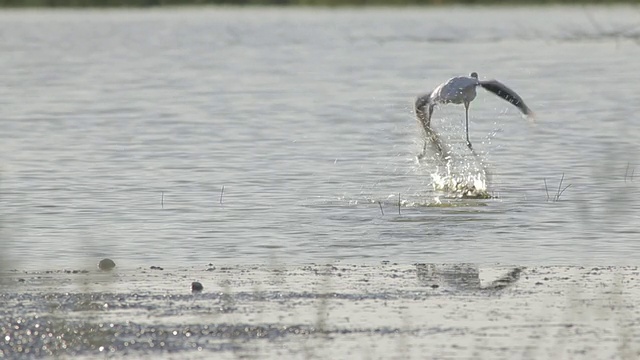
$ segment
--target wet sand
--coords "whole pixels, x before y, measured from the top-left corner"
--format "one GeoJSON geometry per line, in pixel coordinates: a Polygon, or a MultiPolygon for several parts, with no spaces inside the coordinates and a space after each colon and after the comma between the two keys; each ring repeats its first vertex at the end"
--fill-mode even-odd
{"type": "Polygon", "coordinates": [[[640,359],[639,271],[637,267],[556,267],[478,266],[467,264],[396,264],[384,262],[378,265],[343,264],[298,266],[222,266],[214,264],[186,268],[115,268],[112,272],[78,269],[31,272],[4,269],[0,278],[0,358],[72,357],[76,358],[119,357],[181,359],[192,358],[415,359],[640,359]],[[194,280],[203,284],[204,291],[192,293],[190,285],[194,280]]]}

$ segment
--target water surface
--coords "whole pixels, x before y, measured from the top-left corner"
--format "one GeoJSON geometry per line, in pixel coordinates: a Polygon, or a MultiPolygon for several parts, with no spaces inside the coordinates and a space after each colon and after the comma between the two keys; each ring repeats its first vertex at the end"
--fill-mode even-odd
{"type": "Polygon", "coordinates": [[[0,86],[0,213],[3,260],[18,268],[67,267],[93,263],[107,255],[123,267],[153,264],[172,266],[202,262],[377,262],[384,259],[400,262],[456,262],[538,264],[634,264],[640,247],[640,169],[639,156],[640,64],[640,11],[636,7],[436,8],[371,9],[213,9],[6,11],[0,13],[0,67],[4,69],[0,86]],[[450,77],[477,71],[482,79],[497,78],[518,92],[537,115],[535,123],[522,118],[515,107],[481,89],[471,107],[471,136],[478,158],[464,147],[462,106],[437,108],[433,122],[457,157],[457,172],[480,166],[487,172],[487,189],[492,199],[461,199],[433,188],[434,163],[415,161],[423,143],[412,110],[413,99],[450,77]],[[554,202],[562,175],[565,192],[554,202]]]}

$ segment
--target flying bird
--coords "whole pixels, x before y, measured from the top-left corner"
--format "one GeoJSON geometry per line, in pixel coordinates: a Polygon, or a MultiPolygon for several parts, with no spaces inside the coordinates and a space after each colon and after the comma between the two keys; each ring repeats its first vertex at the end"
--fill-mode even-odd
{"type": "Polygon", "coordinates": [[[415,111],[417,118],[427,135],[433,134],[430,125],[431,116],[436,105],[449,103],[458,104],[464,104],[466,120],[465,124],[466,136],[466,141],[469,148],[473,148],[469,139],[468,123],[469,121],[469,106],[476,96],[476,87],[480,86],[489,91],[495,94],[514,105],[526,115],[533,115],[533,113],[518,94],[503,84],[496,80],[479,81],[477,72],[472,72],[469,77],[465,76],[454,77],[439,85],[430,93],[419,96],[416,100],[415,105],[415,111]]]}

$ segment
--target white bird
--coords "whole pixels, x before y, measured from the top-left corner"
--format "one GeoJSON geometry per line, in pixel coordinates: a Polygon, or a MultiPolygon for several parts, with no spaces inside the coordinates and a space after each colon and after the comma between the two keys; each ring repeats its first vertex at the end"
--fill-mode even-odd
{"type": "Polygon", "coordinates": [[[471,148],[471,143],[469,139],[468,125],[469,117],[469,106],[476,96],[476,87],[481,86],[485,89],[499,96],[517,107],[526,115],[533,115],[533,113],[525,104],[521,97],[515,92],[503,84],[495,80],[480,81],[476,72],[472,72],[469,77],[465,76],[454,77],[436,87],[431,93],[425,94],[418,97],[415,103],[415,112],[418,120],[421,124],[427,135],[434,134],[429,125],[435,105],[448,103],[459,104],[464,104],[465,108],[466,122],[465,124],[467,145],[471,148]]]}

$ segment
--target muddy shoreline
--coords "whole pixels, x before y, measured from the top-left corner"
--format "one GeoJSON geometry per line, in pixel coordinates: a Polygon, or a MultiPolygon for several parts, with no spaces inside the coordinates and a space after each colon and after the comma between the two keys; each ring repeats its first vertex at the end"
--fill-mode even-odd
{"type": "Polygon", "coordinates": [[[74,269],[43,271],[4,270],[0,279],[0,331],[0,358],[76,357],[83,358],[132,356],[138,358],[277,358],[457,359],[462,358],[487,359],[562,359],[634,359],[640,357],[639,269],[635,267],[481,266],[470,264],[395,264],[384,262],[379,265],[336,264],[299,266],[217,266],[212,264],[181,268],[144,267],[103,272],[96,269],[74,269]],[[205,287],[202,292],[191,292],[192,281],[199,281],[205,287]]]}

